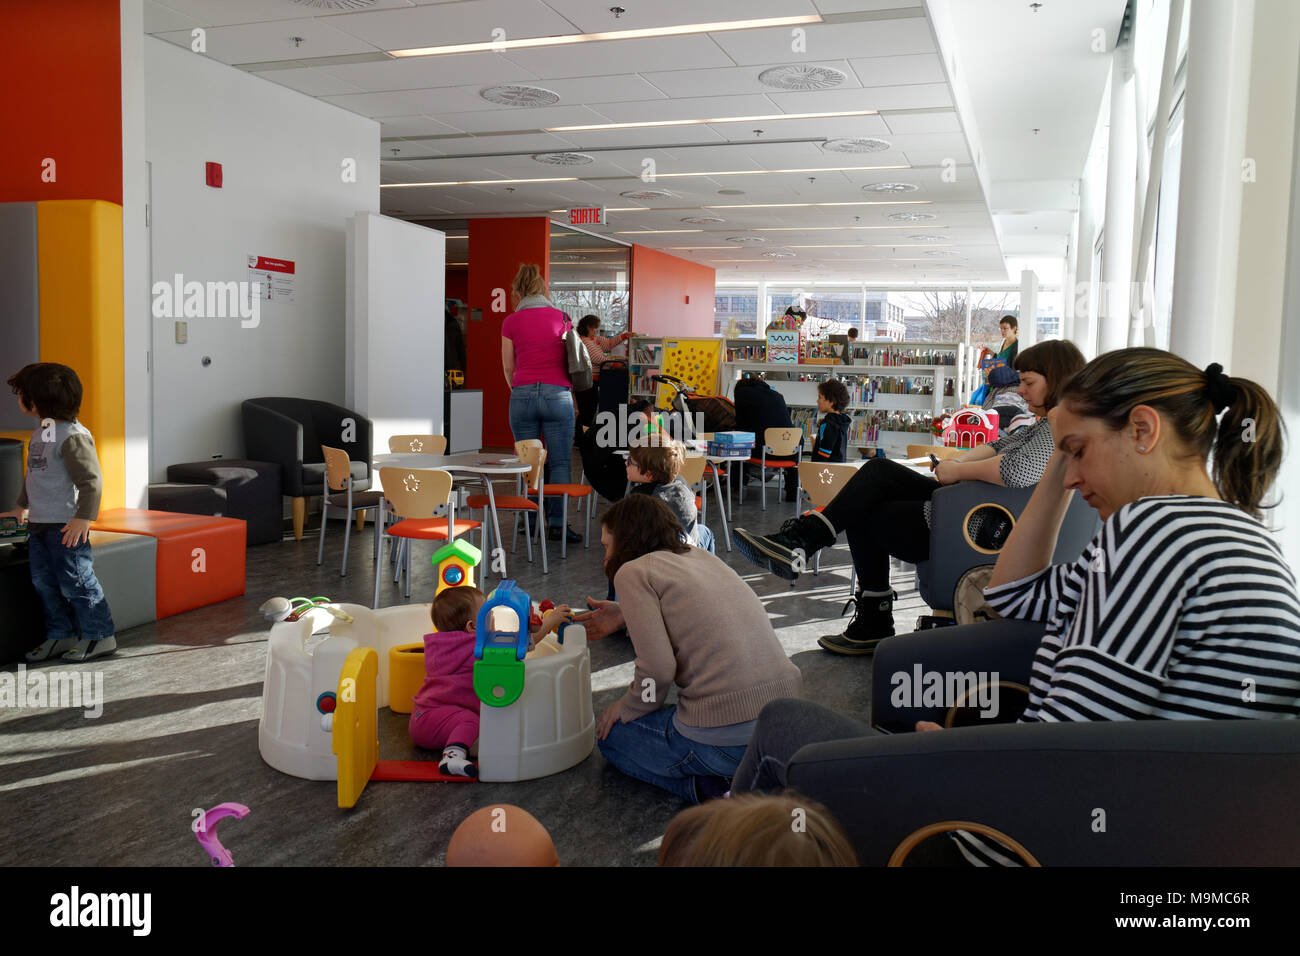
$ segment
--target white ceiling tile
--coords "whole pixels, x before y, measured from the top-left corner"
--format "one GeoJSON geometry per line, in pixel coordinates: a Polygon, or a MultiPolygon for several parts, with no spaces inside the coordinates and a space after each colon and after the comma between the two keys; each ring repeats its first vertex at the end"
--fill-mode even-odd
{"type": "Polygon", "coordinates": [[[578,46],[509,50],[503,56],[543,78],[615,75],[656,71],[735,65],[706,34],[685,36],[585,43],[578,46]]]}
{"type": "Polygon", "coordinates": [[[864,86],[891,86],[924,83],[946,83],[940,57],[936,54],[915,54],[903,56],[885,56],[850,59],[850,66],[864,86]]]}
{"type": "Polygon", "coordinates": [[[583,145],[593,147],[654,147],[698,143],[720,142],[726,139],[708,125],[692,125],[688,126],[640,128],[572,132],[564,134],[574,141],[579,151],[583,145]]]}
{"type": "MultiPolygon", "coordinates": [[[[257,23],[316,15],[314,19],[342,21],[356,14],[342,14],[328,15],[328,11],[304,6],[285,0],[165,0],[158,2],[151,0],[150,5],[185,16],[198,25],[206,27],[257,23]]],[[[408,7],[408,0],[376,0],[378,6],[372,9],[408,7]]],[[[145,32],[156,32],[150,28],[150,20],[146,19],[145,32]]]]}
{"type": "Polygon", "coordinates": [[[882,110],[951,107],[951,100],[946,84],[915,85],[845,90],[812,91],[799,93],[772,93],[769,98],[786,112],[819,112],[861,110],[882,110]]]}
{"type": "Polygon", "coordinates": [[[191,16],[177,11],[154,0],[144,0],[143,9],[143,31],[147,34],[154,34],[173,31],[188,30],[201,24],[191,16]]]}
{"type": "MultiPolygon", "coordinates": [[[[607,122],[601,114],[585,106],[555,106],[551,107],[469,111],[446,114],[442,119],[447,123],[462,131],[474,133],[500,131],[540,131],[555,126],[596,124],[607,122]]],[[[437,98],[425,94],[411,93],[420,103],[437,98]]]]}
{"type": "MultiPolygon", "coordinates": [[[[422,113],[420,94],[400,92],[384,92],[382,93],[362,93],[320,97],[325,101],[357,113],[374,118],[396,116],[406,116],[422,113]]],[[[456,128],[445,125],[441,132],[457,132],[456,128]]]]}
{"type": "Polygon", "coordinates": [[[956,112],[950,111],[907,114],[889,114],[883,118],[891,133],[895,135],[934,133],[961,133],[961,128],[956,112]]]}
{"type": "Polygon", "coordinates": [[[380,120],[381,130],[381,138],[400,137],[415,137],[442,134],[449,132],[445,125],[427,116],[419,114],[389,116],[380,120]]]}
{"type": "Polygon", "coordinates": [[[776,114],[781,112],[770,99],[762,95],[698,97],[609,104],[599,111],[610,117],[610,122],[644,122],[776,114]]]}
{"type": "Polygon", "coordinates": [[[264,79],[296,90],[310,96],[319,97],[359,92],[363,92],[357,87],[341,79],[322,68],[299,68],[295,69],[275,70],[254,74],[264,79]]]}
{"type": "Polygon", "coordinates": [[[817,10],[824,15],[890,9],[913,8],[921,6],[921,0],[814,0],[817,10]]]}
{"type": "Polygon", "coordinates": [[[795,51],[790,28],[781,28],[714,34],[715,42],[738,64],[786,63],[841,58],[899,55],[935,52],[935,46],[929,23],[923,16],[899,20],[881,20],[815,25],[803,28],[806,32],[802,51],[795,51]]]}
{"type": "Polygon", "coordinates": [[[456,156],[528,151],[537,152],[564,151],[572,149],[572,144],[566,139],[551,134],[537,133],[520,135],[487,135],[471,137],[460,137],[431,141],[431,145],[449,155],[456,156]]]}
{"type": "Polygon", "coordinates": [[[546,0],[549,6],[575,24],[584,33],[664,27],[706,22],[719,22],[796,16],[818,13],[811,0],[708,0],[707,4],[694,0],[656,0],[652,3],[628,4],[626,13],[616,19],[611,13],[609,0],[546,0]]]}
{"type": "Polygon", "coordinates": [[[493,30],[504,30],[505,40],[573,34],[580,32],[540,0],[464,0],[464,2],[350,14],[341,18],[340,28],[353,35],[386,50],[485,42],[492,42],[498,35],[493,30]]]}
{"type": "Polygon", "coordinates": [[[494,53],[484,52],[420,58],[397,58],[381,62],[330,65],[328,69],[333,74],[365,90],[376,92],[444,87],[462,87],[470,84],[495,85],[502,82],[530,82],[531,73],[494,53]]]}
{"type": "MultiPolygon", "coordinates": [[[[204,55],[227,64],[238,64],[376,52],[373,47],[326,24],[326,18],[289,20],[213,27],[206,30],[206,51],[204,55]],[[294,45],[293,37],[303,37],[302,45],[294,45]]],[[[161,38],[190,48],[192,35],[187,31],[160,34],[161,38]]]]}
{"type": "Polygon", "coordinates": [[[846,137],[881,136],[888,132],[881,117],[873,115],[865,116],[837,117],[814,119],[798,119],[721,124],[710,126],[731,141],[747,141],[779,139],[800,139],[821,140],[846,137]],[[763,129],[762,138],[754,136],[752,129],[763,129]]]}
{"type": "MultiPolygon", "coordinates": [[[[759,82],[758,77],[765,66],[752,66],[670,71],[656,71],[643,73],[644,78],[669,96],[680,97],[695,96],[705,92],[711,95],[723,95],[765,93],[774,92],[773,88],[759,82]]],[[[841,88],[852,88],[860,86],[856,74],[849,65],[849,61],[841,59],[806,64],[838,70],[846,74],[846,79],[841,88]]]]}

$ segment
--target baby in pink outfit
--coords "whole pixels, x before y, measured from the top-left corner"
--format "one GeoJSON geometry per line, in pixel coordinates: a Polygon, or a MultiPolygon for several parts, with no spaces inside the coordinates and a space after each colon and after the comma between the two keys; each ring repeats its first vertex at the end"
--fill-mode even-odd
{"type": "MultiPolygon", "coordinates": [[[[426,680],[413,700],[413,710],[409,725],[410,738],[420,748],[443,751],[438,770],[445,774],[477,777],[477,769],[468,754],[479,735],[479,700],[473,688],[474,645],[477,615],[487,596],[475,586],[445,588],[432,602],[431,616],[436,632],[425,635],[426,680]]],[[[532,637],[536,642],[570,617],[569,608],[562,606],[547,613],[540,628],[532,637]]]]}

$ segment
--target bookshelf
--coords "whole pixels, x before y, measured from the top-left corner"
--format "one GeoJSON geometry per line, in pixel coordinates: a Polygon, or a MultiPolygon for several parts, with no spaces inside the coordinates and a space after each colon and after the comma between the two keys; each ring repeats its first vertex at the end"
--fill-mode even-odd
{"type": "Polygon", "coordinates": [[[636,335],[629,342],[629,402],[638,398],[646,398],[653,402],[657,386],[649,380],[651,375],[661,374],[663,361],[664,339],[660,337],[651,337],[636,335]]]}
{"type": "Polygon", "coordinates": [[[728,397],[734,397],[734,386],[744,372],[763,372],[769,385],[784,396],[794,424],[804,429],[806,449],[811,447],[813,428],[819,416],[816,408],[817,384],[832,377],[842,379],[849,388],[852,402],[845,410],[853,422],[849,446],[879,445],[892,457],[902,457],[906,444],[923,444],[932,441],[931,421],[962,404],[967,356],[959,343],[892,343],[866,342],[854,345],[854,364],[797,364],[742,360],[725,362],[722,367],[722,391],[728,397]]]}

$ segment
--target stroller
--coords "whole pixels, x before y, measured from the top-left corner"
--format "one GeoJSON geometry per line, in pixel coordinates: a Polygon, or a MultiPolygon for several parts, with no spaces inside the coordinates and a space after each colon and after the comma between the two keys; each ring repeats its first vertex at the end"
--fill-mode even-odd
{"type": "Polygon", "coordinates": [[[650,377],[653,381],[673,388],[673,395],[663,412],[666,421],[670,420],[671,434],[683,440],[697,437],[697,431],[710,432],[733,430],[736,426],[735,405],[729,400],[720,396],[702,395],[695,394],[693,387],[675,376],[661,374],[650,377]],[[697,429],[699,422],[703,427],[697,429]]]}
{"type": "MultiPolygon", "coordinates": [[[[625,460],[613,447],[601,447],[597,440],[601,429],[598,424],[577,435],[577,443],[582,457],[584,474],[588,483],[603,497],[612,503],[624,497],[627,480],[625,460]]],[[[597,423],[601,413],[608,412],[617,418],[620,406],[627,403],[629,376],[627,362],[622,360],[607,360],[601,364],[598,386],[598,406],[597,423]]]]}

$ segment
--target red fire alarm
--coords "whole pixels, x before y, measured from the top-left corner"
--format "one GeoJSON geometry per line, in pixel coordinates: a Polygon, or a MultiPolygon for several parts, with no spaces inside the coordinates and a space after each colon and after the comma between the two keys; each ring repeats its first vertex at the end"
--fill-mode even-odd
{"type": "Polygon", "coordinates": [[[210,162],[205,163],[205,181],[207,186],[218,188],[222,188],[222,167],[220,163],[210,162]]]}
{"type": "Polygon", "coordinates": [[[685,304],[689,304],[690,300],[690,296],[686,294],[685,299],[685,304]]]}

